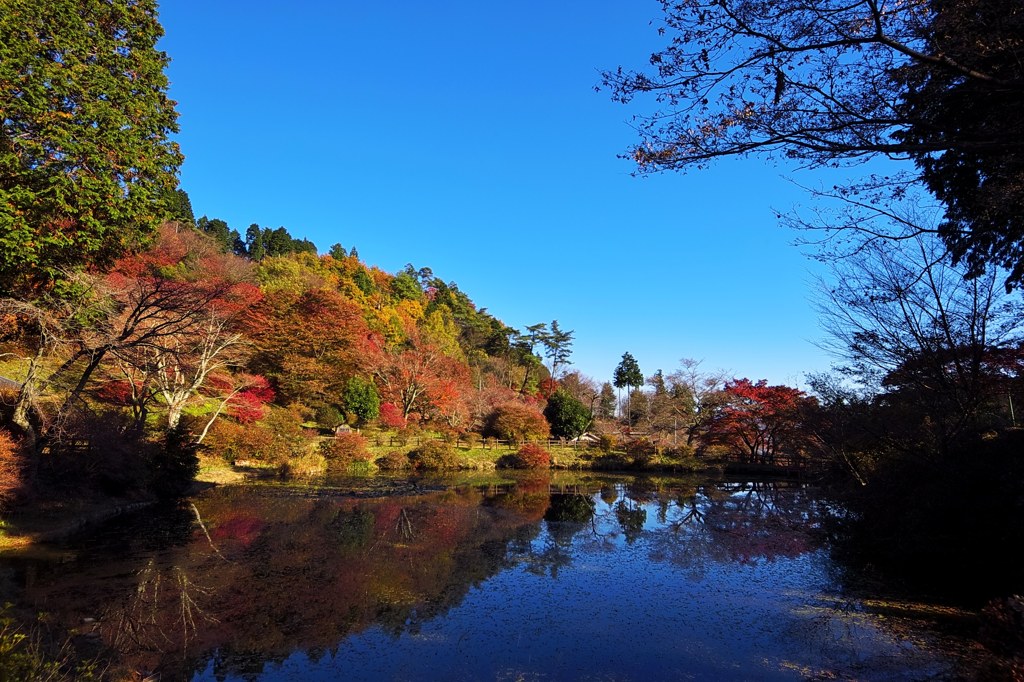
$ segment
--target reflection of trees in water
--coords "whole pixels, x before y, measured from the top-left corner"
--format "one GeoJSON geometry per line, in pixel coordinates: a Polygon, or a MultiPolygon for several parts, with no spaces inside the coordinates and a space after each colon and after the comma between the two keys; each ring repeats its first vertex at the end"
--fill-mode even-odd
{"type": "Polygon", "coordinates": [[[617,502],[614,507],[615,517],[625,537],[627,543],[631,544],[637,540],[643,532],[647,517],[647,510],[637,502],[625,499],[617,502]]]}
{"type": "Polygon", "coordinates": [[[664,518],[664,525],[651,535],[652,556],[687,568],[698,578],[713,563],[741,563],[799,556],[815,549],[821,544],[823,510],[804,486],[784,482],[749,482],[699,486],[692,494],[666,501],[659,509],[659,518],[664,518]]]}
{"type": "Polygon", "coordinates": [[[186,506],[147,528],[145,516],[122,526],[122,538],[112,535],[75,565],[42,570],[26,590],[30,600],[54,612],[54,619],[76,627],[83,617],[103,616],[97,631],[128,667],[174,679],[205,668],[211,655],[217,674],[256,675],[268,661],[280,661],[299,649],[316,658],[332,651],[345,636],[375,625],[390,633],[415,632],[421,624],[459,604],[471,588],[515,563],[535,574],[555,576],[571,564],[580,549],[610,551],[625,541],[650,552],[651,556],[699,572],[714,561],[741,561],[797,555],[812,545],[818,514],[801,488],[760,484],[698,485],[651,479],[592,480],[575,494],[552,494],[546,478],[487,493],[471,488],[418,495],[368,499],[236,488],[216,489],[194,500],[202,526],[186,506]]]}
{"type": "Polygon", "coordinates": [[[557,579],[559,570],[571,564],[573,555],[571,548],[574,536],[588,527],[593,516],[595,503],[591,495],[575,493],[557,493],[549,495],[547,507],[543,517],[546,522],[546,533],[538,545],[535,541],[539,532],[527,543],[516,543],[509,546],[509,555],[515,562],[523,564],[528,572],[537,575],[548,575],[557,579]]]}
{"type": "Polygon", "coordinates": [[[151,558],[136,574],[136,590],[126,596],[121,604],[107,609],[100,618],[100,633],[111,649],[134,658],[136,670],[152,671],[158,667],[160,657],[169,651],[180,650],[183,655],[187,654],[189,645],[197,639],[200,629],[219,620],[200,605],[208,600],[210,589],[197,584],[187,572],[176,566],[161,567],[151,558]]]}
{"type": "MultiPolygon", "coordinates": [[[[161,673],[165,679],[186,678],[204,668],[213,653],[215,673],[251,676],[260,672],[266,662],[282,660],[299,649],[315,657],[333,649],[346,635],[376,625],[394,634],[409,631],[458,604],[471,588],[508,566],[508,544],[535,535],[548,503],[547,487],[488,500],[473,489],[380,499],[331,498],[231,489],[215,490],[194,500],[203,523],[189,512],[189,541],[146,552],[120,553],[112,542],[106,555],[89,554],[89,564],[39,577],[26,589],[30,601],[48,605],[69,628],[78,625],[83,617],[103,616],[98,629],[104,643],[132,671],[161,673]],[[104,579],[83,582],[83,575],[104,579]]],[[[142,534],[148,531],[140,525],[131,532],[142,534]]]]}
{"type": "Polygon", "coordinates": [[[786,482],[707,483],[701,484],[638,478],[616,482],[606,482],[589,495],[553,495],[545,517],[547,533],[539,540],[510,545],[509,552],[532,573],[557,575],[558,570],[570,564],[576,550],[611,551],[621,540],[628,544],[646,541],[653,559],[685,567],[699,578],[714,563],[741,563],[799,556],[817,547],[821,540],[821,509],[805,486],[786,482]],[[652,513],[656,524],[649,524],[652,513]]]}

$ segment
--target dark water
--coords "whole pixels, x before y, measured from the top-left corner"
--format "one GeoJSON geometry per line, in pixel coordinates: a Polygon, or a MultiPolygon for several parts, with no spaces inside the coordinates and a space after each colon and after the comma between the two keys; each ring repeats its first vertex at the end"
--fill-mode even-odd
{"type": "Polygon", "coordinates": [[[789,484],[589,476],[477,481],[339,481],[322,489],[269,485],[213,488],[175,509],[142,512],[72,540],[47,560],[0,559],[0,597],[45,613],[47,622],[71,632],[78,647],[115,657],[114,672],[160,674],[162,680],[777,680],[824,679],[891,680],[957,679],[964,671],[945,611],[881,600],[848,588],[850,576],[831,560],[823,523],[828,507],[810,488],[789,484]]]}

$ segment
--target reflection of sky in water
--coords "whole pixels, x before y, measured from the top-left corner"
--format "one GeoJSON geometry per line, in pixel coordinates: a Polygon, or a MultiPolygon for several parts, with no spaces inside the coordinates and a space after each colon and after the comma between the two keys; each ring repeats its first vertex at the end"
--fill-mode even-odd
{"type": "MultiPolygon", "coordinates": [[[[540,532],[509,542],[509,568],[472,587],[464,599],[442,615],[416,624],[396,637],[375,626],[350,637],[316,659],[302,652],[264,668],[259,680],[602,680],[721,680],[806,679],[917,680],[942,671],[942,663],[896,638],[856,606],[837,597],[827,551],[815,548],[807,533],[816,530],[804,499],[744,492],[695,495],[686,500],[659,499],[638,503],[621,486],[614,495],[594,496],[594,517],[586,523],[542,521],[540,532]],[[642,534],[624,532],[624,524],[642,517],[642,534]]],[[[195,680],[218,680],[211,663],[195,680]]]]}

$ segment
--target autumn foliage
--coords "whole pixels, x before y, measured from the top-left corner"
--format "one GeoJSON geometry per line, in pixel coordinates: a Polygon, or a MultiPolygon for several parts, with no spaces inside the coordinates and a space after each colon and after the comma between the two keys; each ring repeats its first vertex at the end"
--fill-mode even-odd
{"type": "MultiPolygon", "coordinates": [[[[34,342],[46,366],[57,368],[52,376],[32,378],[12,401],[18,405],[11,422],[30,439],[30,453],[56,438],[72,444],[96,439],[95,423],[76,413],[103,412],[112,428],[103,432],[105,449],[140,453],[143,444],[160,445],[167,430],[178,428],[201,452],[230,461],[284,467],[292,460],[314,461],[318,446],[303,426],[324,415],[343,415],[368,426],[394,430],[407,443],[411,434],[480,434],[488,427],[493,435],[519,442],[545,437],[549,428],[538,407],[544,401],[533,391],[543,376],[541,359],[516,345],[518,334],[478,307],[452,283],[439,279],[427,268],[408,268],[394,276],[368,266],[340,248],[323,257],[308,249],[282,256],[234,248],[225,224],[214,233],[180,222],[163,224],[148,247],[123,254],[104,267],[75,273],[76,295],[49,308],[5,304],[2,314],[21,330],[19,355],[30,358],[34,342]],[[38,419],[43,401],[51,414],[38,419]],[[367,400],[354,399],[354,385],[367,400]]],[[[327,460],[337,463],[370,458],[357,436],[342,436],[322,448],[327,460]]],[[[461,465],[454,453],[426,446],[409,461],[419,468],[449,468],[461,465]]]]}
{"type": "Polygon", "coordinates": [[[461,468],[462,462],[451,445],[440,441],[428,441],[419,446],[409,454],[409,458],[414,469],[426,471],[455,470],[461,468]]]}
{"type": "Polygon", "coordinates": [[[16,496],[24,484],[24,463],[16,442],[12,436],[4,430],[0,429],[0,510],[4,509],[16,496]]]}
{"type": "Polygon", "coordinates": [[[725,403],[709,423],[705,434],[708,444],[723,446],[740,458],[748,462],[773,463],[780,454],[795,456],[802,454],[806,450],[808,437],[802,426],[802,419],[815,401],[801,391],[784,385],[770,386],[765,379],[754,383],[745,378],[728,382],[724,389],[725,403]]]}
{"type": "Polygon", "coordinates": [[[489,419],[491,432],[498,437],[518,443],[522,443],[534,439],[546,438],[549,434],[549,426],[543,415],[534,407],[518,402],[507,402],[494,410],[489,419]]]}
{"type": "Polygon", "coordinates": [[[329,468],[343,468],[357,461],[368,461],[371,457],[368,447],[368,440],[360,434],[354,432],[338,433],[334,438],[323,441],[320,447],[321,452],[327,461],[329,468]]]}
{"type": "Polygon", "coordinates": [[[520,447],[516,453],[503,458],[500,464],[509,468],[518,469],[545,469],[550,468],[551,462],[551,457],[548,451],[536,443],[526,443],[520,447]]]}
{"type": "Polygon", "coordinates": [[[398,429],[404,428],[407,422],[400,408],[391,402],[385,402],[380,407],[380,411],[379,424],[387,428],[398,429]]]}

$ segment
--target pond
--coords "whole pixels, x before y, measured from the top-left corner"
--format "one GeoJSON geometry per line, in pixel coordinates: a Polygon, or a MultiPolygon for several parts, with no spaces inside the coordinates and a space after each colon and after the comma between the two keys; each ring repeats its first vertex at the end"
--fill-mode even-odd
{"type": "Polygon", "coordinates": [[[338,480],[322,487],[266,484],[212,488],[171,509],[146,510],[70,539],[45,558],[0,558],[0,598],[46,614],[46,623],[66,630],[80,650],[116,655],[111,675],[158,674],[160,680],[795,680],[806,679],[913,680],[957,677],[964,672],[946,609],[877,600],[848,588],[848,574],[831,559],[824,522],[829,506],[811,488],[799,484],[594,475],[491,478],[338,480]]]}

